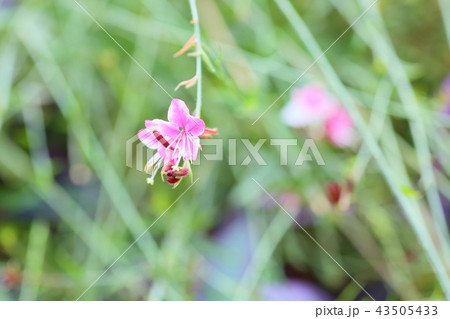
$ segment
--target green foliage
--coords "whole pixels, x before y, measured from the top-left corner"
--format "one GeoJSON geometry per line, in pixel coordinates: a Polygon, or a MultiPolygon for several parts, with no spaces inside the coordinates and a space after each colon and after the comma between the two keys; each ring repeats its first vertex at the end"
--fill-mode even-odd
{"type": "MultiPolygon", "coordinates": [[[[224,142],[224,161],[206,161],[192,166],[194,186],[188,177],[175,190],[155,178],[155,186],[146,185],[146,174],[125,165],[126,142],[143,126],[146,119],[165,118],[171,95],[186,101],[192,112],[196,102],[196,88],[173,90],[177,84],[195,75],[195,57],[172,57],[193,34],[188,1],[78,1],[118,43],[114,42],[74,1],[20,1],[0,8],[0,300],[75,300],[136,240],[140,238],[82,297],[87,300],[126,300],[261,299],[264,284],[303,279],[323,288],[338,300],[367,298],[358,286],[252,181],[257,180],[290,214],[297,215],[303,226],[361,286],[392,300],[449,298],[448,271],[450,264],[448,230],[442,206],[450,197],[448,146],[450,121],[440,113],[439,86],[450,68],[448,36],[441,20],[450,10],[446,1],[378,1],[314,66],[318,53],[325,51],[371,3],[365,0],[281,1],[197,1],[203,42],[202,115],[208,127],[217,127],[224,142]],[[279,108],[290,99],[288,91],[252,126],[253,122],[297,79],[296,87],[309,82],[321,82],[336,95],[357,120],[360,142],[354,148],[338,149],[312,131],[288,129],[279,119],[279,108]],[[289,153],[289,166],[279,166],[279,148],[266,143],[260,150],[268,165],[228,166],[229,138],[248,138],[255,144],[259,138],[299,138],[299,146],[289,153]],[[233,272],[246,243],[237,241],[233,247],[221,247],[218,235],[239,215],[248,222],[249,260],[238,277],[233,272]],[[293,165],[304,139],[315,137],[326,166],[308,163],[301,167],[293,165]],[[325,186],[332,181],[343,185],[344,193],[340,205],[330,205],[325,186]],[[225,270],[212,274],[208,261],[221,257],[225,270]],[[299,203],[289,202],[298,197],[299,203]]],[[[238,164],[248,154],[238,150],[238,164]]]]}

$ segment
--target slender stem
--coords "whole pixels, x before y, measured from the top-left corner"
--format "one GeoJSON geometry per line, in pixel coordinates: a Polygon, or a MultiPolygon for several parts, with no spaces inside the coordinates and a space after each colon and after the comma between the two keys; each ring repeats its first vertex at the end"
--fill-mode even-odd
{"type": "MultiPolygon", "coordinates": [[[[197,96],[195,114],[198,117],[200,117],[201,108],[202,104],[202,57],[200,53],[196,57],[196,65],[197,87],[197,96]]],[[[199,53],[203,52],[202,50],[202,46],[200,30],[199,19],[196,3],[196,0],[189,0],[190,7],[194,26],[194,32],[196,37],[196,41],[197,51],[199,53]]]]}

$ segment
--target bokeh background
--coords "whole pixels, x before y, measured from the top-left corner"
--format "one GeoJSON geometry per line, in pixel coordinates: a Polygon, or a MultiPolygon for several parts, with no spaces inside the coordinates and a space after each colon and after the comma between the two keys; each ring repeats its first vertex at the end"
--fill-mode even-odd
{"type": "MultiPolygon", "coordinates": [[[[372,3],[368,0],[233,0],[227,1],[197,0],[203,43],[212,65],[204,64],[202,116],[208,127],[217,127],[224,142],[224,161],[204,161],[192,169],[198,181],[83,296],[81,300],[370,300],[369,296],[287,216],[285,212],[253,181],[253,177],[298,221],[361,286],[377,300],[440,300],[450,298],[448,222],[450,215],[449,134],[450,81],[444,84],[450,65],[450,2],[445,0],[379,0],[292,88],[318,82],[337,97],[355,120],[357,141],[348,147],[336,147],[315,129],[292,129],[280,120],[280,109],[289,101],[291,89],[255,124],[257,117],[309,67],[372,3]],[[327,165],[279,165],[279,148],[266,143],[260,151],[268,165],[228,166],[228,139],[297,138],[300,144],[307,137],[313,137],[327,165]]],[[[146,185],[146,174],[125,165],[126,141],[142,128],[146,119],[165,118],[171,98],[106,35],[74,1],[0,0],[0,300],[75,300],[117,259],[126,248],[192,184],[187,178],[175,189],[157,179],[154,186],[146,185]]],[[[174,90],[177,84],[195,75],[195,58],[187,56],[172,57],[193,34],[188,1],[80,1],[81,5],[172,95],[185,100],[193,111],[196,98],[196,88],[174,90]]],[[[295,161],[299,146],[288,154],[295,161]]],[[[240,161],[247,155],[238,144],[240,161]]]]}

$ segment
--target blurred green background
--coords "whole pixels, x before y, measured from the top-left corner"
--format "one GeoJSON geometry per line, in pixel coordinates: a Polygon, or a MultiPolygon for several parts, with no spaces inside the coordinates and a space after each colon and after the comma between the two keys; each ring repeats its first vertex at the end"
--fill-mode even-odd
{"type": "MultiPolygon", "coordinates": [[[[287,216],[253,180],[257,180],[305,228],[348,273],[377,300],[437,300],[449,298],[449,271],[448,228],[445,216],[450,217],[449,117],[442,112],[450,98],[450,89],[441,86],[449,70],[450,2],[445,0],[379,0],[294,86],[318,81],[334,93],[351,112],[361,113],[364,126],[357,147],[338,149],[325,140],[315,140],[327,165],[279,166],[279,149],[266,142],[260,151],[269,165],[229,166],[227,161],[204,161],[193,169],[198,181],[83,296],[85,300],[369,300],[369,296],[287,216]],[[330,182],[339,184],[343,191],[339,204],[333,205],[329,198],[330,182]],[[379,162],[372,159],[369,135],[385,159],[384,176],[379,162]]],[[[170,99],[74,1],[28,1],[0,0],[0,300],[76,300],[192,183],[186,178],[176,190],[158,180],[153,187],[146,184],[147,175],[125,165],[126,141],[142,128],[146,119],[165,118],[170,99]]],[[[253,126],[254,120],[316,60],[315,43],[324,51],[374,2],[362,0],[228,1],[197,0],[203,43],[215,70],[204,64],[202,117],[208,127],[217,127],[224,142],[225,160],[228,155],[228,139],[297,138],[302,142],[311,132],[290,129],[280,121],[279,110],[289,99],[289,91],[253,126]]],[[[188,1],[79,1],[82,6],[172,95],[185,101],[194,110],[196,88],[174,90],[177,84],[195,75],[195,59],[187,56],[172,57],[193,34],[188,1]]],[[[295,159],[299,151],[288,154],[295,159]]]]}

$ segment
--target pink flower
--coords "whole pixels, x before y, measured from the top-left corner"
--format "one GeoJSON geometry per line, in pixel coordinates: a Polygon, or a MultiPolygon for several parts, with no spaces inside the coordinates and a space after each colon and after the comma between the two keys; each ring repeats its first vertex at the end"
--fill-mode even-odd
{"type": "Polygon", "coordinates": [[[350,145],[354,139],[353,121],[347,112],[344,108],[339,108],[334,114],[327,119],[326,124],[326,134],[330,141],[335,145],[339,147],[344,147],[350,145]]]}
{"type": "Polygon", "coordinates": [[[304,87],[296,89],[293,93],[290,102],[281,110],[281,117],[284,123],[289,126],[298,128],[307,126],[321,122],[330,116],[337,108],[338,103],[336,101],[323,87],[317,84],[309,84],[304,87]]]}
{"type": "Polygon", "coordinates": [[[281,119],[286,125],[297,128],[316,126],[324,127],[326,135],[333,144],[338,147],[343,147],[348,146],[353,142],[354,138],[353,122],[345,109],[341,107],[338,101],[319,84],[309,84],[303,87],[295,89],[288,104],[281,110],[281,119]]]}
{"type": "Polygon", "coordinates": [[[182,100],[174,99],[171,102],[168,112],[168,121],[158,119],[145,121],[146,128],[139,131],[138,134],[139,139],[149,148],[157,150],[157,152],[148,162],[145,169],[146,173],[151,173],[151,177],[147,181],[153,185],[154,176],[164,162],[165,168],[162,173],[165,174],[170,173],[170,184],[176,184],[175,178],[180,179],[185,176],[189,170],[189,162],[197,159],[198,150],[201,148],[199,138],[205,131],[205,125],[204,121],[196,117],[190,115],[188,107],[182,100]],[[183,167],[178,166],[183,158],[183,167]],[[176,174],[174,171],[181,171],[184,173],[176,174]]]}

